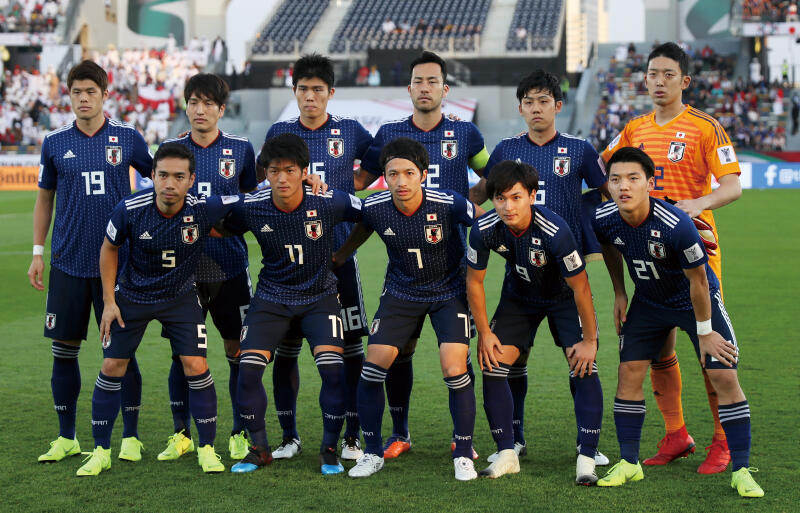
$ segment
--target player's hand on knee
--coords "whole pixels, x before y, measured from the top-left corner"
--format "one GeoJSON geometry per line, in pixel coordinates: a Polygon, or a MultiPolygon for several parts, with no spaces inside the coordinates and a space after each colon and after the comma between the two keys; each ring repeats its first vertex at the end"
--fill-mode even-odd
{"type": "Polygon", "coordinates": [[[38,290],[43,291],[44,289],[43,279],[44,269],[44,264],[43,257],[39,255],[34,255],[27,274],[28,275],[31,286],[38,290]]]}
{"type": "Polygon", "coordinates": [[[493,367],[499,367],[499,363],[496,356],[503,353],[502,345],[494,333],[489,332],[483,335],[479,334],[478,341],[478,345],[479,365],[482,370],[492,371],[493,367]]]}
{"type": "Polygon", "coordinates": [[[100,333],[101,341],[105,343],[110,336],[110,331],[112,323],[116,321],[120,327],[126,327],[122,319],[121,313],[118,306],[115,304],[105,304],[100,324],[100,333]]]}
{"type": "Polygon", "coordinates": [[[613,310],[614,323],[617,335],[620,335],[622,326],[626,321],[626,315],[628,299],[626,294],[615,294],[615,298],[613,310]]]}
{"type": "Polygon", "coordinates": [[[701,366],[705,367],[706,355],[715,358],[728,367],[732,367],[736,363],[738,356],[738,350],[736,346],[722,337],[719,333],[713,331],[707,335],[699,335],[699,342],[701,366]]]}
{"type": "Polygon", "coordinates": [[[596,341],[585,340],[574,345],[567,350],[567,354],[570,370],[577,376],[582,378],[586,375],[592,375],[592,364],[595,359],[597,351],[597,346],[596,341]]]}

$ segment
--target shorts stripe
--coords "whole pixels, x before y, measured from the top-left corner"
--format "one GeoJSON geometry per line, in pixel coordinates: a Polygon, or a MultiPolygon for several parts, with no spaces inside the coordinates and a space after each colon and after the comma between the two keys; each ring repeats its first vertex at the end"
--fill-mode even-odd
{"type": "Polygon", "coordinates": [[[733,346],[738,346],[734,330],[729,316],[724,306],[722,299],[721,293],[717,290],[714,295],[715,299],[716,298],[719,310],[725,321],[731,334],[733,346]]]}

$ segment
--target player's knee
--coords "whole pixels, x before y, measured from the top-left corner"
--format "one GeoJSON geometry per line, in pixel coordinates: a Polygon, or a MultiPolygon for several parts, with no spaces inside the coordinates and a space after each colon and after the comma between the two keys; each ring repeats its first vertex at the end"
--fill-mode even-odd
{"type": "Polygon", "coordinates": [[[626,397],[632,395],[637,395],[641,393],[642,388],[642,384],[646,375],[649,361],[635,361],[633,362],[621,362],[618,371],[618,395],[626,397]]]}
{"type": "Polygon", "coordinates": [[[734,393],[740,389],[737,372],[735,369],[711,369],[706,371],[707,373],[712,385],[719,395],[734,393]]]}
{"type": "Polygon", "coordinates": [[[235,357],[239,353],[240,347],[240,343],[238,339],[224,339],[224,346],[226,355],[230,357],[235,357]]]}
{"type": "Polygon", "coordinates": [[[112,377],[120,377],[124,375],[126,371],[129,360],[128,359],[110,358],[104,358],[101,368],[101,371],[104,375],[112,377]]]}
{"type": "Polygon", "coordinates": [[[208,368],[206,360],[204,357],[196,356],[185,356],[181,355],[181,360],[183,367],[185,376],[195,376],[204,373],[208,368]]]}
{"type": "Polygon", "coordinates": [[[457,376],[467,372],[465,361],[464,363],[444,365],[442,367],[443,377],[449,377],[457,376]]]}

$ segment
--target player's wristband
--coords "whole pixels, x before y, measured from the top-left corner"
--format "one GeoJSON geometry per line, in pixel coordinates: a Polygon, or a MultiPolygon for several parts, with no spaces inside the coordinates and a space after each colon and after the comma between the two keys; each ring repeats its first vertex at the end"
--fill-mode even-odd
{"type": "Polygon", "coordinates": [[[44,246],[42,245],[33,245],[33,253],[32,251],[33,256],[42,256],[44,253],[44,246]]]}
{"type": "Polygon", "coordinates": [[[707,335],[712,332],[712,324],[711,319],[704,321],[700,321],[696,322],[697,328],[697,336],[707,335]]]}

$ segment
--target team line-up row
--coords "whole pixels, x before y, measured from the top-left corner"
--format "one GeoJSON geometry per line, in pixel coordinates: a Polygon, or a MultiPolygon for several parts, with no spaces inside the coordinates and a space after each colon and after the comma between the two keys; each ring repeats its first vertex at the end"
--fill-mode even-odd
{"type": "Polygon", "coordinates": [[[578,429],[576,483],[615,486],[644,478],[637,453],[645,409],[642,384],[650,365],[667,431],[658,454],[644,463],[663,464],[695,451],[681,414],[679,372],[674,352],[676,326],[688,333],[704,368],[718,430],[700,473],[720,473],[733,461],[732,485],[743,496],[763,496],[749,470],[750,414],[735,373],[739,349],[721,297],[719,254],[711,210],[738,198],[738,163],[730,142],[712,118],[680,102],[680,92],[689,85],[684,52],[669,42],[650,54],[646,81],[656,108],[650,116],[634,119],[601,156],[585,141],[554,130],[562,99],[556,76],[538,70],[522,80],[516,95],[529,132],[501,141],[490,156],[475,125],[443,116],[441,104],[448,91],[446,62],[427,51],[410,64],[413,116],[383,125],[374,138],[355,120],[328,115],[327,103],[334,93],[332,64],[316,53],[297,60],[293,79],[300,117],[272,125],[257,160],[248,140],[218,130],[228,96],[226,83],[214,75],[196,74],[184,88],[191,132],[163,144],[152,158],[138,132],[103,116],[107,79],[104,70],[87,60],[71,70],[68,80],[76,121],[48,135],[43,144],[39,191],[34,212],[34,255],[29,274],[32,286],[43,291],[43,248],[55,204],[45,336],[53,340],[53,392],[61,433],[39,461],[56,461],[81,452],[74,431],[80,378],[77,358],[93,304],[105,355],[93,394],[92,425],[95,446],[77,475],[96,475],[110,467],[110,432],[120,409],[125,423],[120,459],[142,459],[136,429],[142,382],[134,355],[149,320],[159,320],[174,352],[169,385],[175,431],[158,459],[171,460],[196,449],[189,432],[190,416],[196,420],[198,461],[206,473],[225,470],[213,446],[216,428],[216,391],[206,363],[205,317],[209,311],[226,344],[234,425],[228,444],[234,472],[249,472],[302,450],[294,419],[300,339],[309,340],[322,381],[320,396],[323,424],[320,460],[322,474],[344,473],[336,447],[344,426],[341,458],[357,460],[348,475],[366,478],[411,447],[407,421],[414,349],[426,315],[436,331],[453,420],[452,449],[456,480],[476,479],[472,439],[476,408],[469,342],[475,328],[487,417],[498,449],[481,475],[496,477],[519,471],[518,456],[526,452],[523,423],[527,357],[543,318],[568,361],[578,429]],[[620,337],[620,373],[613,410],[622,459],[599,481],[594,466],[609,462],[597,449],[604,403],[596,366],[597,332],[583,255],[602,252],[615,290],[614,318],[620,337]],[[385,245],[389,259],[380,306],[367,327],[355,251],[375,230],[385,245]],[[491,251],[507,260],[501,298],[490,323],[482,284],[491,251]],[[270,451],[264,423],[267,399],[261,379],[267,364],[274,361],[273,393],[284,438],[270,451]],[[243,232],[253,232],[264,256],[255,293],[251,292],[243,232]],[[128,166],[153,179],[153,188],[129,195],[128,166]],[[383,175],[389,189],[361,200],[352,195],[383,175]],[[388,398],[394,426],[384,446],[380,421],[388,398]],[[637,287],[629,307],[623,279],[623,258],[637,287]],[[467,176],[470,167],[483,177],[471,190],[467,176]],[[691,189],[699,171],[706,177],[700,190],[691,189]],[[711,192],[709,174],[714,174],[722,186],[711,192]],[[486,213],[478,206],[488,198],[495,209],[486,213]],[[597,191],[581,197],[582,181],[597,191]],[[270,187],[258,192],[257,181],[266,178],[270,187]],[[369,336],[365,358],[361,339],[369,336]]]}

